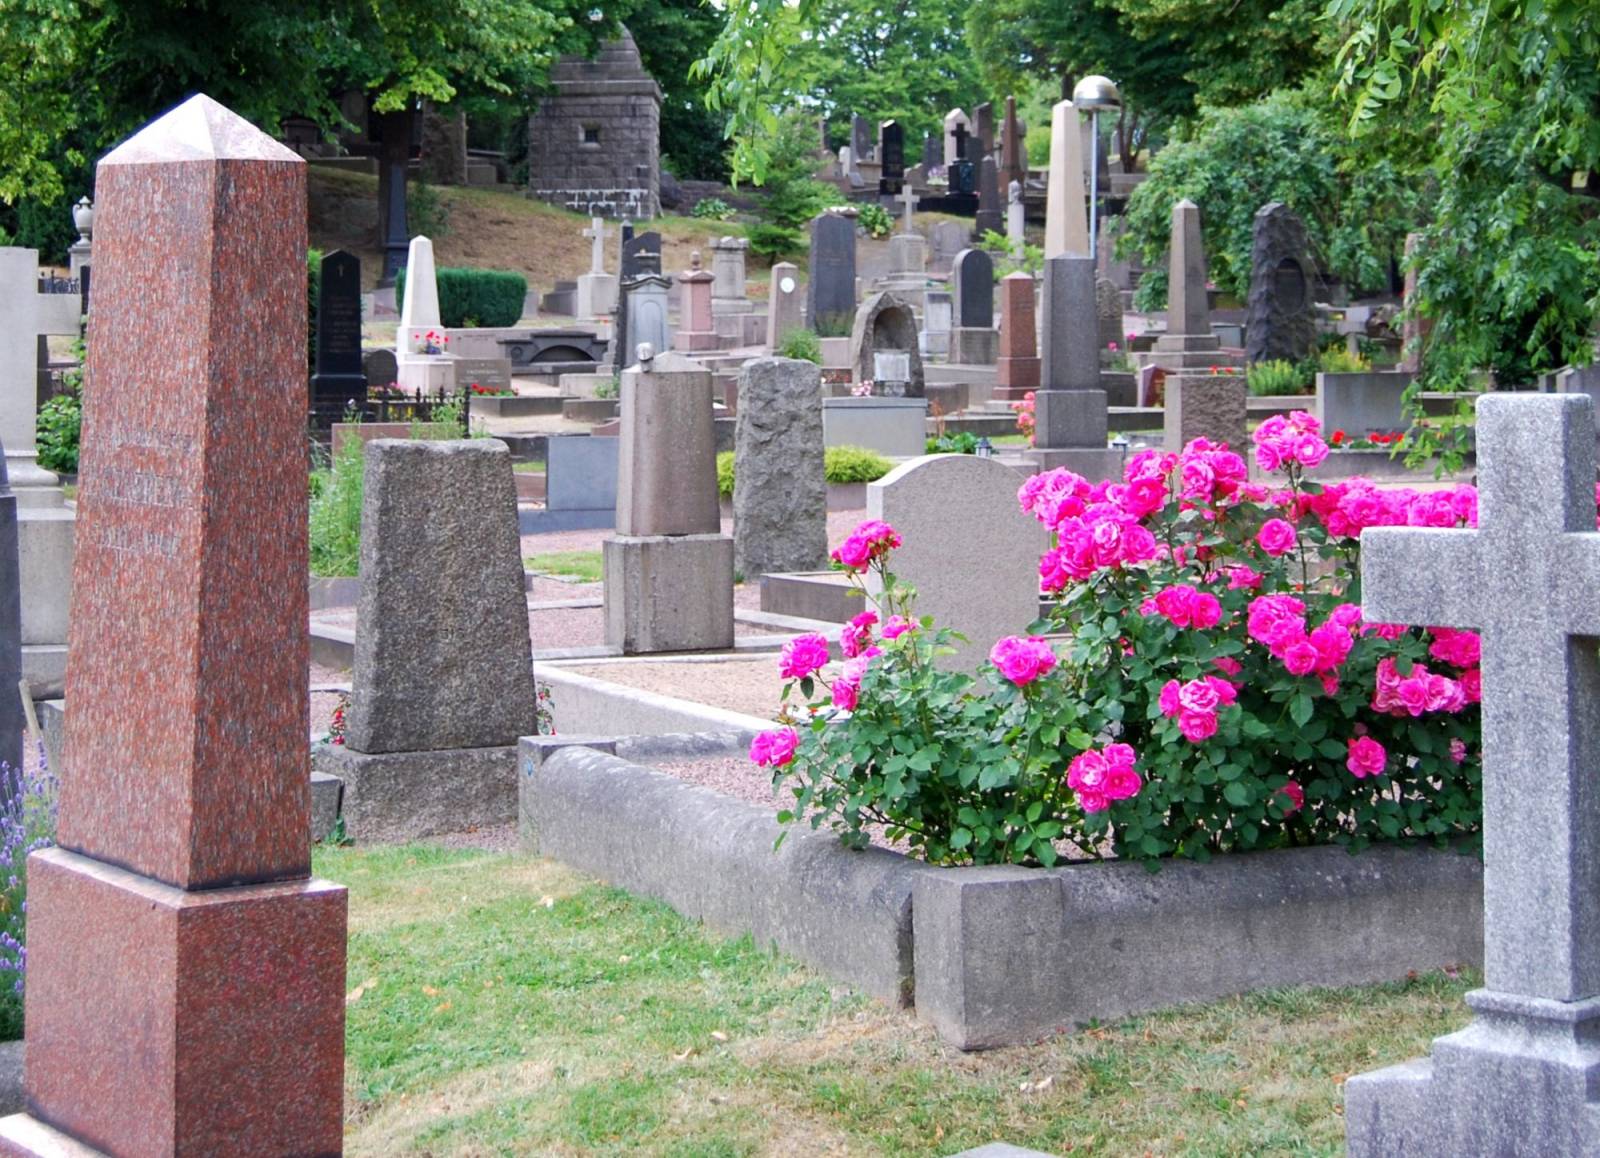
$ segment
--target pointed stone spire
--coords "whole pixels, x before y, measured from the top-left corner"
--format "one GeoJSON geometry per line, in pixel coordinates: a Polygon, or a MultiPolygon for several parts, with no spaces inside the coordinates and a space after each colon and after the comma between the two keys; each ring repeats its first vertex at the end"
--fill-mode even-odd
{"type": "Polygon", "coordinates": [[[1046,259],[1063,256],[1086,256],[1089,252],[1089,242],[1081,136],[1077,111],[1071,101],[1061,101],[1052,108],[1051,144],[1044,255],[1046,259]]]}

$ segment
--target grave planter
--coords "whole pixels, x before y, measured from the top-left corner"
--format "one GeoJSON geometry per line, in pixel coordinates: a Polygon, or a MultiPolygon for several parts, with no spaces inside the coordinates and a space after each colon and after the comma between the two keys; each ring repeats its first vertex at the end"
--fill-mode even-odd
{"type": "Polygon", "coordinates": [[[778,825],[770,812],[590,749],[567,748],[546,757],[533,737],[522,741],[518,809],[526,845],[620,887],[661,900],[732,936],[747,933],[891,1004],[910,1005],[950,1043],[967,1050],[1027,1043],[1082,1023],[1272,986],[1365,984],[1482,960],[1482,865],[1475,856],[1430,847],[1380,846],[1355,855],[1333,845],[1162,863],[1157,873],[1133,862],[1085,862],[1046,870],[1002,866],[941,869],[883,849],[848,850],[831,835],[797,828],[774,853],[778,825]]]}

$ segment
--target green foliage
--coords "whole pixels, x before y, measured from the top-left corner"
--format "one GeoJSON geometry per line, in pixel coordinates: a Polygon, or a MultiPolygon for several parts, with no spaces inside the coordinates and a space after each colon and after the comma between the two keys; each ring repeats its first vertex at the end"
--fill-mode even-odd
{"type": "Polygon", "coordinates": [[[525,567],[529,570],[559,577],[569,578],[584,582],[598,582],[602,577],[603,568],[601,551],[563,551],[535,555],[524,560],[525,567]]]}
{"type": "Polygon", "coordinates": [[[960,432],[953,434],[948,434],[937,437],[931,437],[926,440],[925,448],[927,454],[975,454],[978,446],[978,437],[970,432],[960,432]]]}
{"type": "MultiPolygon", "coordinates": [[[[815,122],[797,108],[780,116],[764,134],[763,147],[768,157],[763,177],[757,182],[762,191],[760,213],[765,224],[797,231],[804,228],[815,215],[838,199],[836,190],[812,177],[818,163],[815,122]]],[[[752,249],[756,248],[756,235],[751,232],[752,249]]]]}
{"type": "MultiPolygon", "coordinates": [[[[871,482],[882,478],[893,469],[893,463],[874,451],[854,446],[832,446],[824,450],[824,476],[827,483],[840,485],[871,482]]],[[[725,498],[731,498],[734,487],[734,452],[719,452],[716,460],[719,494],[725,498]]]]}
{"type": "Polygon", "coordinates": [[[1366,372],[1371,370],[1371,363],[1362,355],[1349,353],[1343,345],[1335,345],[1324,349],[1317,355],[1317,370],[1326,373],[1349,373],[1366,372]]]}
{"type": "Polygon", "coordinates": [[[620,395],[620,376],[614,373],[609,381],[600,383],[595,387],[594,396],[598,399],[617,399],[620,395]]]}
{"type": "Polygon", "coordinates": [[[323,577],[355,577],[359,572],[359,562],[364,463],[362,442],[357,436],[346,437],[328,466],[312,471],[310,485],[309,538],[311,574],[323,577]]]}
{"type": "Polygon", "coordinates": [[[1282,201],[1302,218],[1314,253],[1325,267],[1355,288],[1385,286],[1390,260],[1401,252],[1405,234],[1415,226],[1425,207],[1423,188],[1389,159],[1362,155],[1313,95],[1282,92],[1243,108],[1206,110],[1188,138],[1171,142],[1150,163],[1150,177],[1129,197],[1126,229],[1117,252],[1142,254],[1146,268],[1135,302],[1140,309],[1160,308],[1165,302],[1172,205],[1186,197],[1201,208],[1209,276],[1218,289],[1244,299],[1250,283],[1254,214],[1269,201],[1282,201]]]}
{"type": "Polygon", "coordinates": [[[323,254],[321,250],[312,247],[307,250],[307,364],[309,369],[314,371],[317,336],[317,319],[320,294],[320,276],[323,254]]]}
{"type": "Polygon", "coordinates": [[[805,249],[805,235],[800,229],[768,224],[756,224],[746,230],[752,253],[771,263],[802,253],[805,249]]]}
{"type": "Polygon", "coordinates": [[[1020,257],[1016,255],[1014,248],[1006,235],[987,229],[977,245],[991,254],[997,279],[1015,272],[1025,272],[1038,279],[1042,272],[1044,257],[1042,246],[1034,245],[1024,240],[1020,257]]]}
{"type": "Polygon", "coordinates": [[[698,200],[692,210],[691,217],[704,220],[723,221],[727,220],[733,216],[733,208],[724,200],[717,197],[709,197],[698,200]]]}
{"type": "Polygon", "coordinates": [[[47,470],[74,475],[78,470],[80,437],[82,416],[82,398],[78,391],[55,395],[39,408],[37,422],[37,444],[39,465],[47,470]]]}
{"type": "Polygon", "coordinates": [[[812,330],[799,328],[790,331],[782,338],[775,352],[777,356],[813,362],[820,365],[822,359],[820,339],[812,330]]]}
{"type": "Polygon", "coordinates": [[[644,67],[662,88],[659,137],[662,167],[682,179],[725,181],[729,175],[722,117],[704,104],[703,83],[692,75],[693,66],[705,53],[724,25],[721,10],[700,0],[618,0],[605,6],[605,14],[628,27],[639,49],[644,67]]]}
{"type": "Polygon", "coordinates": [[[414,440],[447,441],[469,438],[467,423],[467,400],[464,395],[458,394],[433,407],[426,421],[414,419],[410,424],[408,437],[414,440]]]}
{"type": "Polygon", "coordinates": [[[1309,392],[1313,385],[1312,375],[1305,366],[1281,359],[1275,359],[1253,363],[1245,370],[1249,392],[1256,396],[1278,396],[1303,394],[1309,392]]]}
{"type": "Polygon", "coordinates": [[[407,204],[407,220],[408,232],[413,236],[424,236],[436,242],[448,236],[451,228],[451,216],[450,205],[441,198],[437,189],[419,177],[408,181],[407,204]]]}
{"type": "Polygon", "coordinates": [[[885,208],[874,202],[867,202],[860,205],[857,219],[859,224],[872,239],[886,237],[893,229],[893,219],[885,208]]]}
{"type": "MultiPolygon", "coordinates": [[[[441,322],[447,328],[513,326],[521,318],[528,285],[523,275],[505,271],[442,267],[436,270],[441,322]]],[[[402,269],[397,276],[395,289],[397,300],[403,300],[406,270],[402,269]]]]}

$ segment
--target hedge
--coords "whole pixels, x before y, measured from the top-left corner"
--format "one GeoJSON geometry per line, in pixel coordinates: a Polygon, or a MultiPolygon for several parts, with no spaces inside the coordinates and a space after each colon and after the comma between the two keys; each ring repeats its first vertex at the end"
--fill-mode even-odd
{"type": "MultiPolygon", "coordinates": [[[[446,328],[514,326],[521,318],[527,291],[526,278],[520,274],[504,271],[461,268],[440,268],[436,270],[441,323],[446,328]]],[[[397,275],[395,289],[397,303],[404,301],[405,273],[403,268],[397,275]]]]}

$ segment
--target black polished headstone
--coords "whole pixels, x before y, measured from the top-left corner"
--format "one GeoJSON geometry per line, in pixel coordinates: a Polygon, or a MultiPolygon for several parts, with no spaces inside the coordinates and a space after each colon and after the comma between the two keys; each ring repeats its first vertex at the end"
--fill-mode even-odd
{"type": "Polygon", "coordinates": [[[620,268],[620,277],[624,279],[649,274],[662,274],[661,254],[662,250],[661,234],[654,231],[647,231],[643,233],[626,237],[622,244],[620,268]]]}
{"type": "Polygon", "coordinates": [[[955,326],[961,328],[992,328],[994,324],[994,311],[993,304],[995,284],[993,262],[987,251],[976,248],[966,248],[956,255],[952,265],[953,320],[955,326]]]}
{"type": "Polygon", "coordinates": [[[826,213],[813,219],[811,228],[810,275],[807,291],[808,325],[821,336],[844,336],[850,334],[855,315],[856,245],[856,223],[852,218],[826,213]]]}
{"type": "Polygon", "coordinates": [[[879,194],[898,195],[901,191],[905,176],[904,151],[904,129],[896,120],[882,122],[879,128],[879,157],[881,168],[879,194]]]}
{"type": "Polygon", "coordinates": [[[314,370],[311,380],[311,408],[321,422],[337,420],[350,401],[362,402],[366,399],[367,381],[362,359],[360,259],[346,251],[334,251],[324,256],[320,266],[314,370]]]}
{"type": "Polygon", "coordinates": [[[987,232],[1003,233],[1005,229],[1004,209],[999,190],[998,167],[993,157],[985,154],[978,164],[978,183],[977,192],[979,200],[975,221],[975,233],[980,238],[987,232]]]}
{"type": "Polygon", "coordinates": [[[0,760],[10,767],[2,783],[4,796],[20,790],[25,716],[19,692],[22,675],[22,643],[17,503],[5,469],[3,448],[0,448],[0,760]]]}
{"type": "Polygon", "coordinates": [[[857,162],[872,159],[874,144],[871,138],[871,127],[866,118],[853,113],[851,120],[851,141],[852,155],[857,162]]]}

